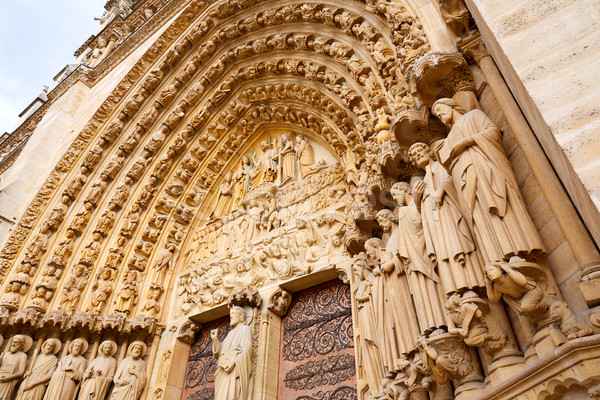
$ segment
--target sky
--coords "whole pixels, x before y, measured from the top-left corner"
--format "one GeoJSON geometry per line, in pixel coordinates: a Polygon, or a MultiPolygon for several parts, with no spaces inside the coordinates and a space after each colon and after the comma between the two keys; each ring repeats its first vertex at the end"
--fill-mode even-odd
{"type": "Polygon", "coordinates": [[[99,22],[92,19],[103,15],[105,0],[3,0],[0,15],[0,135],[5,132],[12,132],[18,120],[18,116],[40,93],[45,85],[50,85],[55,75],[65,66],[75,60],[73,53],[99,28],[99,22]]]}

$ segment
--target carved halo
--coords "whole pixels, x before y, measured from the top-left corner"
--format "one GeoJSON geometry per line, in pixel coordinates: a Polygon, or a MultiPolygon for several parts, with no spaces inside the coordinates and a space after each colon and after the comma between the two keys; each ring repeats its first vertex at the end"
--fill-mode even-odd
{"type": "Polygon", "coordinates": [[[127,352],[128,355],[131,355],[131,352],[134,346],[137,345],[141,345],[142,347],[140,358],[143,358],[146,353],[147,349],[147,345],[142,341],[133,341],[129,346],[127,352]]]}
{"type": "Polygon", "coordinates": [[[47,339],[43,342],[42,347],[48,342],[50,342],[54,343],[54,348],[53,346],[52,354],[55,355],[59,352],[62,346],[62,344],[60,340],[56,338],[51,338],[47,339]]]}
{"type": "Polygon", "coordinates": [[[78,342],[82,343],[82,349],[80,353],[81,354],[85,354],[87,350],[89,345],[86,339],[80,337],[80,338],[73,340],[69,346],[69,353],[71,353],[73,345],[78,342]]]}
{"type": "Polygon", "coordinates": [[[12,343],[13,340],[17,337],[19,337],[23,339],[24,341],[24,343],[22,351],[26,353],[31,349],[33,342],[32,338],[30,336],[26,335],[19,335],[12,336],[9,346],[9,348],[12,343]]]}
{"type": "Polygon", "coordinates": [[[110,344],[111,346],[111,350],[110,355],[111,357],[115,355],[113,354],[116,354],[118,347],[116,343],[112,340],[104,340],[100,345],[100,347],[106,343],[110,344]]]}

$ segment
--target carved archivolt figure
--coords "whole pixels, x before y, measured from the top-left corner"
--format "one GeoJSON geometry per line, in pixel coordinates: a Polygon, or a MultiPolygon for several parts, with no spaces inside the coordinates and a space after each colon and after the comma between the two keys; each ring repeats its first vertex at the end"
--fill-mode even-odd
{"type": "Polygon", "coordinates": [[[62,290],[63,296],[59,303],[58,308],[70,311],[74,310],[83,289],[87,283],[87,273],[86,266],[79,264],[74,267],[68,281],[62,290]]]}
{"type": "Polygon", "coordinates": [[[129,270],[126,276],[125,281],[118,294],[118,297],[115,302],[116,302],[115,311],[123,313],[129,315],[137,302],[137,286],[138,272],[134,270],[129,270]]]}
{"type": "Polygon", "coordinates": [[[31,348],[32,340],[29,336],[21,335],[15,335],[12,339],[11,343],[7,352],[3,353],[0,359],[0,399],[11,399],[16,385],[25,372],[27,361],[27,357],[26,353],[31,348]]]}
{"type": "Polygon", "coordinates": [[[367,262],[363,260],[359,260],[354,263],[353,269],[357,280],[357,285],[355,296],[358,310],[357,315],[360,343],[358,350],[358,358],[357,363],[362,371],[362,378],[366,379],[370,392],[373,396],[379,392],[379,386],[381,381],[384,376],[383,365],[381,357],[381,350],[378,344],[378,335],[377,331],[379,328],[376,324],[373,297],[372,293],[375,288],[372,274],[369,270],[367,262]]]}
{"type": "Polygon", "coordinates": [[[277,174],[277,164],[276,160],[277,156],[274,148],[272,147],[270,139],[264,139],[261,143],[262,154],[256,163],[251,174],[251,186],[255,187],[264,182],[269,182],[273,181],[277,174]]]}
{"type": "Polygon", "coordinates": [[[223,342],[219,342],[218,337],[218,329],[212,330],[210,334],[213,342],[213,353],[217,361],[217,369],[214,375],[215,389],[215,400],[247,400],[250,390],[250,377],[252,369],[252,362],[251,358],[252,348],[252,329],[246,322],[246,313],[244,309],[234,305],[230,310],[230,317],[232,329],[227,335],[223,342]]]}
{"type": "Polygon", "coordinates": [[[119,365],[114,380],[115,385],[110,398],[112,400],[137,400],[141,394],[146,382],[146,363],[142,358],[146,351],[147,347],[144,342],[136,341],[129,346],[128,355],[119,365]]]}
{"type": "Polygon", "coordinates": [[[92,292],[90,294],[89,303],[86,310],[97,314],[100,313],[104,305],[113,289],[113,272],[111,268],[105,267],[101,271],[97,276],[92,288],[92,292]]]}
{"type": "MultiPolygon", "coordinates": [[[[434,152],[424,143],[415,143],[410,147],[409,156],[415,165],[425,170],[424,182],[427,185],[421,203],[421,212],[427,252],[430,259],[437,264],[440,277],[446,293],[451,293],[467,288],[484,287],[483,268],[479,256],[475,249],[475,244],[466,220],[462,215],[457,192],[447,171],[435,158],[434,152]]],[[[436,144],[444,144],[440,139],[436,144]]]]}
{"type": "Polygon", "coordinates": [[[45,392],[47,384],[50,380],[57,366],[58,361],[56,355],[59,351],[61,347],[61,341],[55,338],[51,338],[44,341],[41,347],[41,353],[36,356],[31,367],[25,372],[23,381],[20,386],[15,400],[42,400],[45,392]]]}
{"type": "Polygon", "coordinates": [[[99,355],[88,366],[83,375],[83,382],[79,393],[78,400],[100,400],[104,399],[112,382],[115,373],[117,361],[113,357],[117,350],[117,346],[115,342],[111,340],[106,340],[101,343],[98,349],[99,355]]]}
{"type": "Polygon", "coordinates": [[[505,260],[514,255],[526,255],[543,252],[543,246],[524,204],[511,166],[502,147],[502,140],[500,131],[484,113],[477,109],[467,112],[453,100],[445,98],[436,101],[432,109],[433,113],[451,129],[440,152],[440,160],[450,172],[457,190],[463,214],[472,228],[477,244],[485,263],[505,260]]]}
{"type": "Polygon", "coordinates": [[[68,355],[61,359],[56,370],[53,374],[43,400],[74,400],[85,369],[86,359],[81,355],[86,352],[88,345],[87,341],[82,338],[77,338],[70,343],[68,355]]]}

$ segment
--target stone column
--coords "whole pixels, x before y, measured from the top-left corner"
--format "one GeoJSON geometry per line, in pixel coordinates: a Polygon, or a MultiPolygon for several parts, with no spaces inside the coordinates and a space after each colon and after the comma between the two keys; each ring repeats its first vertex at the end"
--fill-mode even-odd
{"type": "Polygon", "coordinates": [[[582,272],[580,289],[589,306],[600,303],[600,254],[559,179],[555,174],[551,165],[498,69],[494,61],[484,46],[481,38],[478,34],[463,41],[461,48],[466,55],[477,62],[499,105],[538,182],[545,197],[570,246],[582,272]]]}

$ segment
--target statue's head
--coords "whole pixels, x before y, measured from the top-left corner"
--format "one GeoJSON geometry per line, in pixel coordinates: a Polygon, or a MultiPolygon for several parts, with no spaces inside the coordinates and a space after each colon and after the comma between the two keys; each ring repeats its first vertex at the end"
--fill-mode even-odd
{"type": "Polygon", "coordinates": [[[459,294],[455,293],[449,297],[445,304],[445,308],[450,311],[458,311],[458,309],[460,309],[462,302],[461,296],[459,294]]]}
{"type": "Polygon", "coordinates": [[[393,224],[394,223],[396,222],[396,218],[391,210],[387,209],[382,209],[377,213],[376,218],[377,221],[384,231],[385,232],[389,232],[392,230],[393,224]]]}
{"type": "Polygon", "coordinates": [[[408,151],[409,159],[414,165],[420,168],[425,168],[429,164],[430,160],[434,159],[434,153],[427,144],[421,142],[417,142],[412,145],[408,151]]]}
{"type": "Polygon", "coordinates": [[[393,198],[398,204],[400,206],[404,205],[407,203],[406,199],[406,195],[411,193],[411,188],[409,183],[405,182],[397,182],[391,187],[390,191],[393,198]]]}
{"type": "Polygon", "coordinates": [[[146,352],[147,347],[145,343],[141,341],[134,341],[134,342],[130,344],[128,352],[133,359],[136,360],[144,356],[146,352]]]}
{"type": "Polygon", "coordinates": [[[449,98],[441,98],[436,101],[432,107],[431,112],[446,125],[450,127],[453,123],[453,111],[455,111],[462,115],[466,113],[466,110],[455,101],[449,98]]]}
{"type": "Polygon", "coordinates": [[[377,238],[371,238],[366,241],[364,246],[368,256],[372,258],[378,258],[379,253],[380,251],[383,247],[383,243],[381,239],[377,238]]]}
{"type": "Polygon", "coordinates": [[[495,281],[499,279],[503,274],[503,270],[499,262],[495,262],[487,265],[486,266],[484,270],[486,277],[491,281],[495,281]]]}
{"type": "Polygon", "coordinates": [[[61,343],[58,339],[54,338],[50,338],[50,339],[45,340],[42,345],[42,353],[48,355],[52,354],[56,354],[60,349],[61,343]]]}
{"type": "Polygon", "coordinates": [[[245,312],[243,308],[238,306],[234,306],[230,308],[230,325],[232,326],[236,326],[241,324],[244,323],[246,317],[245,312]]]}
{"type": "Polygon", "coordinates": [[[86,340],[82,338],[77,338],[71,342],[69,349],[71,355],[75,356],[75,357],[85,353],[87,349],[87,345],[88,345],[86,340]]]}
{"type": "Polygon", "coordinates": [[[20,351],[22,351],[25,344],[25,337],[21,335],[17,335],[13,337],[10,348],[10,352],[13,353],[20,351]]]}

